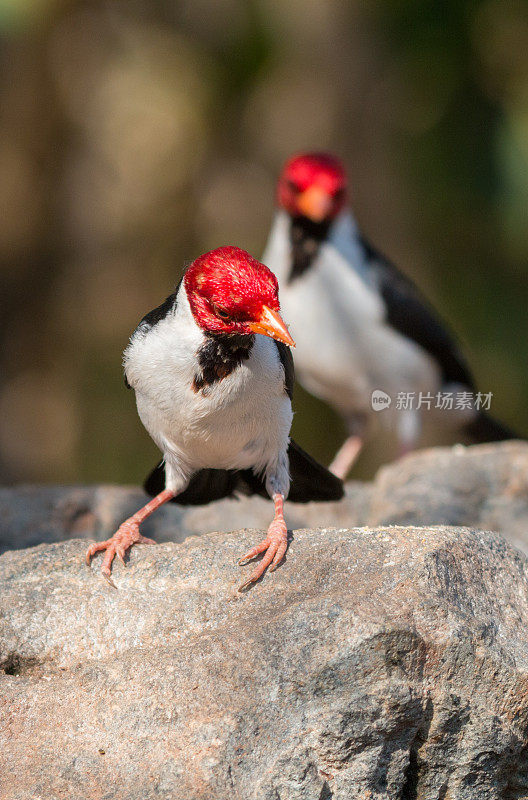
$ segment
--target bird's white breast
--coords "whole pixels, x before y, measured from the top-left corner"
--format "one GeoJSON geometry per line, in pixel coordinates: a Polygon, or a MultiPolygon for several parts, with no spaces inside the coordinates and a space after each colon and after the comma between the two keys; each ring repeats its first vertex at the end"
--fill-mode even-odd
{"type": "Polygon", "coordinates": [[[194,377],[200,372],[197,354],[206,337],[193,318],[184,289],[180,288],[176,311],[142,334],[141,328],[135,333],[125,353],[125,369],[128,381],[135,390],[138,410],[142,422],[167,458],[177,460],[185,472],[205,467],[230,469],[252,467],[262,469],[286,448],[292,419],[291,403],[284,389],[284,373],[275,343],[270,339],[257,335],[249,357],[226,377],[197,391],[193,386],[194,377]]]}

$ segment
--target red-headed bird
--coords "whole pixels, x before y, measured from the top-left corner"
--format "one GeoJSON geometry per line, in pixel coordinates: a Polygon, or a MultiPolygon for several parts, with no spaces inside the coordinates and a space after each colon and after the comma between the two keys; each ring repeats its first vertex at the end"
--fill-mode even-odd
{"type": "Polygon", "coordinates": [[[343,496],[343,483],[289,439],[292,416],[293,363],[289,347],[295,345],[280,314],[277,279],[267,267],[237,247],[221,247],[196,259],[188,269],[175,292],[141,320],[124,354],[125,381],[135,390],[138,413],[147,431],[163,453],[163,460],[146,479],[145,490],[155,497],[122,525],[110,540],[90,545],[86,556],[88,564],[95,552],[106,550],[101,572],[111,582],[111,565],[116,554],[123,561],[126,550],[135,543],[154,543],[139,533],[140,524],[161,505],[170,500],[183,504],[202,504],[238,493],[267,495],[274,500],[275,514],[265,539],[243,556],[241,564],[264,552],[264,556],[240,589],[259,579],[269,565],[275,570],[287,550],[287,529],[283,514],[283,500],[288,497],[295,502],[337,500],[343,496]]]}
{"type": "Polygon", "coordinates": [[[329,468],[344,479],[376,420],[395,432],[402,452],[415,448],[420,434],[424,411],[432,409],[436,424],[473,441],[495,441],[514,438],[514,434],[481,410],[472,406],[473,378],[452,336],[417,290],[416,286],[368,243],[361,234],[348,203],[346,171],[339,159],[327,153],[306,153],[291,158],[284,167],[278,183],[276,212],[263,258],[279,279],[281,304],[296,341],[295,362],[297,376],[306,389],[336,409],[347,425],[349,435],[329,468]],[[394,401],[378,415],[372,398],[377,389],[394,401]],[[397,396],[403,398],[398,409],[397,396]]]}

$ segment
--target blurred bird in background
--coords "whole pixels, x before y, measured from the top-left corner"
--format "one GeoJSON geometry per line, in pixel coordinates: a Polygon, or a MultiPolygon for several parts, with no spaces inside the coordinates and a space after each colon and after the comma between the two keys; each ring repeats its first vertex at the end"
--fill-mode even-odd
{"type": "Polygon", "coordinates": [[[294,502],[339,500],[344,494],[341,481],[305,453],[289,437],[292,419],[293,363],[289,347],[295,345],[279,313],[278,282],[268,268],[237,247],[221,247],[194,260],[174,293],[141,320],[124,354],[126,385],[135,389],[138,412],[145,427],[162,452],[163,460],[148,477],[144,489],[155,498],[122,524],[109,540],[91,545],[86,556],[88,562],[97,551],[105,551],[101,573],[111,582],[111,565],[116,554],[123,561],[126,550],[136,543],[154,543],[139,532],[139,525],[165,502],[174,501],[184,505],[199,505],[240,493],[272,497],[276,512],[265,539],[246,553],[239,563],[243,564],[264,552],[264,556],[240,588],[245,588],[260,578],[268,566],[275,570],[287,550],[287,530],[282,505],[288,494],[294,502]]]}
{"type": "Polygon", "coordinates": [[[295,360],[298,377],[306,389],[335,408],[344,417],[349,435],[329,467],[337,475],[345,479],[376,422],[395,431],[402,454],[417,447],[425,413],[435,413],[435,426],[448,428],[455,440],[482,442],[516,438],[512,432],[470,401],[477,392],[468,367],[452,336],[409,278],[404,275],[363,238],[348,203],[346,173],[341,161],[327,153],[307,153],[292,157],[285,165],[278,182],[276,211],[263,260],[279,278],[282,305],[297,342],[295,360]],[[391,400],[381,413],[375,404],[376,393],[391,400]],[[449,408],[441,398],[464,397],[449,408]],[[400,404],[391,401],[400,396],[400,404]]]}

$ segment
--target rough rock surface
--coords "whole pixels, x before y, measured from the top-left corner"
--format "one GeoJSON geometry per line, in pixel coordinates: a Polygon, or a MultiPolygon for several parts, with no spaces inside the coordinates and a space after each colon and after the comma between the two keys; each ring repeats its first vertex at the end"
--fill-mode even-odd
{"type": "MultiPolygon", "coordinates": [[[[528,442],[507,442],[499,444],[465,447],[435,448],[418,452],[381,469],[372,484],[348,483],[346,499],[338,503],[300,505],[286,504],[287,523],[291,529],[324,525],[340,527],[387,524],[446,525],[468,526],[501,532],[528,554],[528,442]]],[[[27,547],[43,542],[60,541],[74,537],[106,538],[146,500],[140,488],[101,486],[96,487],[24,487],[0,489],[0,552],[15,547],[27,547]]],[[[248,527],[268,527],[272,510],[271,503],[259,497],[239,500],[225,500],[202,507],[184,508],[171,504],[161,509],[142,526],[143,533],[160,541],[183,541],[187,536],[215,530],[233,530],[248,527]]]]}
{"type": "Polygon", "coordinates": [[[133,548],[128,566],[115,565],[116,591],[100,578],[97,558],[90,571],[83,562],[85,542],[76,540],[5,553],[0,559],[0,657],[5,673],[0,679],[0,799],[5,800],[89,800],[214,800],[520,800],[528,797],[528,571],[526,558],[495,534],[443,527],[297,531],[284,565],[242,596],[236,590],[242,570],[235,560],[259,535],[252,531],[191,537],[182,543],[133,548]]]}
{"type": "MultiPolygon", "coordinates": [[[[141,489],[134,487],[101,485],[92,487],[80,486],[32,486],[0,487],[0,552],[74,538],[105,539],[118,529],[121,522],[140,508],[149,499],[141,489]]],[[[174,503],[165,504],[141,525],[141,532],[161,543],[169,541],[180,542],[189,536],[217,530],[232,530],[250,527],[266,529],[274,515],[272,502],[259,497],[243,498],[215,502],[205,506],[181,507],[174,503]]],[[[348,484],[346,498],[340,502],[304,504],[286,503],[286,518],[290,529],[319,526],[323,524],[338,526],[354,526],[366,524],[366,509],[370,494],[368,485],[356,482],[348,484]]]]}
{"type": "Polygon", "coordinates": [[[528,554],[528,442],[513,441],[467,447],[434,448],[417,452],[381,469],[377,475],[370,495],[366,525],[403,524],[424,525],[439,524],[476,527],[485,530],[500,531],[528,554]]]}

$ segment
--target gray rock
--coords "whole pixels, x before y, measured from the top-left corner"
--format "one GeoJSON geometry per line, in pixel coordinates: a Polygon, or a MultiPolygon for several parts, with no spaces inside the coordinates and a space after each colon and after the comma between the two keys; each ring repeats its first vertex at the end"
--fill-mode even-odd
{"type": "Polygon", "coordinates": [[[370,497],[370,506],[366,516],[368,525],[393,524],[469,526],[502,532],[518,547],[528,553],[528,442],[512,441],[468,447],[459,445],[447,448],[435,448],[417,452],[381,469],[377,474],[370,497]]]}
{"type": "MultiPolygon", "coordinates": [[[[388,524],[441,525],[467,526],[500,532],[528,554],[528,442],[506,442],[498,444],[464,447],[434,448],[417,452],[381,469],[372,483],[349,482],[344,500],[338,503],[286,504],[286,518],[290,529],[313,528],[323,525],[342,527],[388,524]]],[[[145,503],[147,497],[139,488],[111,486],[81,487],[28,487],[0,488],[0,551],[77,537],[101,539],[110,536],[123,520],[145,503]]],[[[249,526],[266,529],[271,519],[273,505],[261,497],[224,500],[201,507],[183,507],[170,503],[159,510],[141,526],[143,533],[159,542],[179,542],[190,536],[217,530],[234,530],[249,526]]]]}
{"type": "MultiPolygon", "coordinates": [[[[137,487],[113,486],[30,486],[0,487],[0,554],[8,549],[23,548],[46,542],[62,541],[76,537],[91,539],[108,538],[117,528],[124,519],[131,515],[147,501],[147,495],[137,487]]],[[[181,526],[181,518],[185,511],[174,503],[158,509],[155,515],[143,524],[142,530],[146,536],[154,536],[160,541],[181,541],[192,532],[181,526]]]]}
{"type": "MultiPolygon", "coordinates": [[[[68,487],[36,486],[0,487],[0,553],[10,549],[19,549],[47,542],[62,541],[76,537],[91,539],[106,539],[115,532],[123,520],[130,516],[149,499],[141,489],[134,487],[101,485],[93,487],[73,486],[68,487]]],[[[233,530],[249,526],[266,529],[274,515],[272,502],[258,497],[225,500],[198,507],[181,507],[174,503],[167,504],[155,512],[141,527],[142,533],[161,543],[169,541],[180,542],[189,536],[217,530],[233,530]]],[[[286,515],[289,528],[315,527],[328,522],[336,526],[365,524],[370,486],[357,482],[348,484],[346,498],[338,503],[286,504],[286,515]]]]}
{"type": "Polygon", "coordinates": [[[236,558],[260,536],[255,532],[217,533],[153,547],[133,547],[127,567],[115,565],[116,591],[100,578],[97,558],[90,571],[83,562],[85,542],[76,540],[5,553],[0,559],[0,659],[5,672],[0,681],[0,799],[151,800],[302,800],[510,800],[528,797],[528,569],[526,558],[498,536],[470,529],[435,528],[329,529],[297,531],[284,564],[242,596],[235,590],[247,568],[236,567],[236,558]]]}

